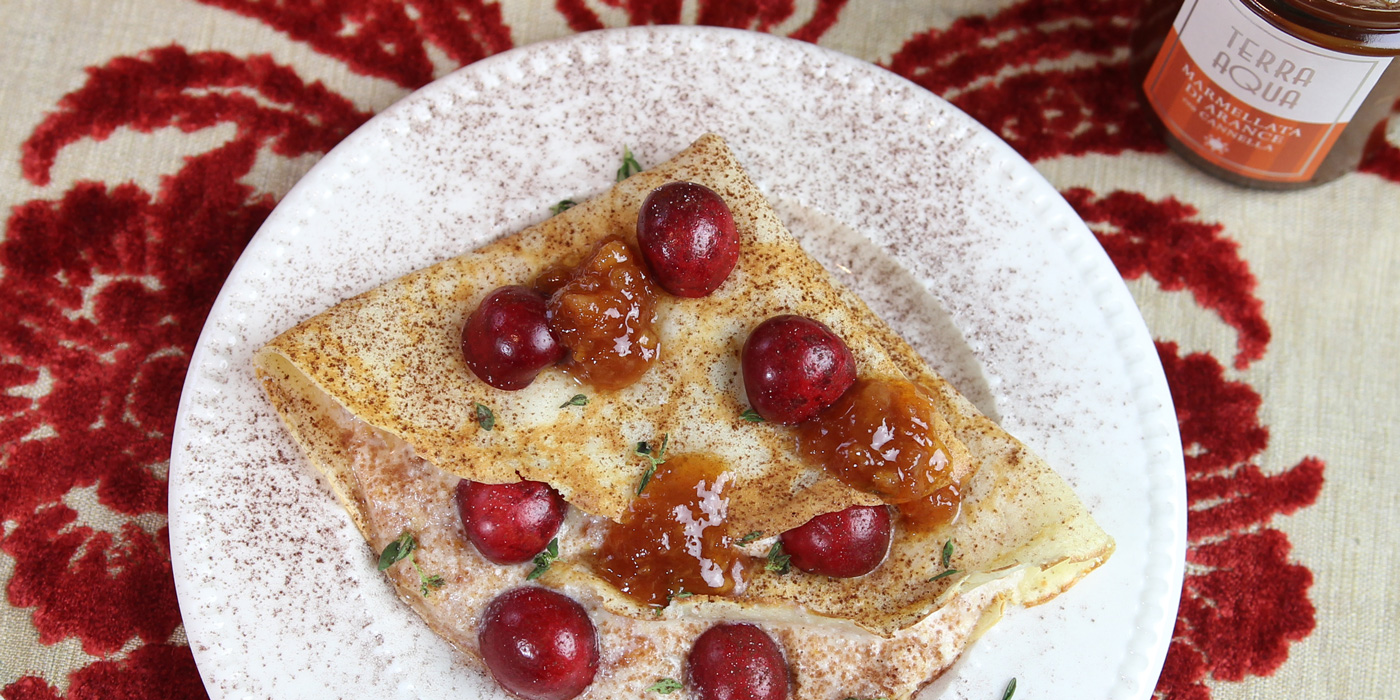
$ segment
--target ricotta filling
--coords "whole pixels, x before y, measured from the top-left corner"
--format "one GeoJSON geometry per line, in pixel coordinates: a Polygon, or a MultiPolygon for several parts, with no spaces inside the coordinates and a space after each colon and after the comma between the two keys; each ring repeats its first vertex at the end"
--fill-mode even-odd
{"type": "MultiPolygon", "coordinates": [[[[412,567],[399,565],[386,572],[400,596],[439,634],[464,653],[467,660],[482,671],[475,626],[486,605],[498,594],[522,585],[538,585],[525,579],[532,564],[497,566],[480,557],[464,536],[454,498],[458,477],[442,471],[415,455],[412,447],[397,437],[365,423],[337,405],[327,412],[343,432],[343,446],[351,457],[355,488],[368,509],[368,538],[375,555],[405,530],[413,531],[420,545],[414,557],[427,574],[442,576],[446,585],[423,596],[419,577],[412,567]]],[[[871,697],[908,698],[945,671],[974,637],[997,620],[1021,576],[1018,572],[967,591],[924,620],[888,638],[819,618],[804,622],[802,611],[769,620],[744,617],[772,635],[782,648],[792,674],[792,697],[796,700],[822,700],[832,697],[871,697]]],[[[633,694],[663,678],[684,679],[684,663],[692,641],[715,621],[684,608],[652,621],[609,613],[596,590],[570,583],[559,589],[582,604],[597,628],[602,655],[597,676],[582,698],[609,698],[633,694]]],[[[561,557],[581,558],[601,545],[609,521],[571,507],[559,534],[561,557]]],[[[697,484],[701,512],[686,512],[688,549],[703,529],[723,522],[727,503],[719,496],[726,474],[713,485],[697,484]]],[[[706,582],[716,575],[722,581],[723,572],[705,570],[706,582]]]]}

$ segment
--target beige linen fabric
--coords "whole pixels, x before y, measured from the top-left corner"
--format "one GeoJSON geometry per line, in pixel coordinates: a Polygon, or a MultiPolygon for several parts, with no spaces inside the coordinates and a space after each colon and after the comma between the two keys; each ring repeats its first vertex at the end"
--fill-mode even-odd
{"type": "MultiPolygon", "coordinates": [[[[1260,466],[1266,474],[1278,473],[1311,456],[1326,462],[1326,483],[1316,504],[1267,523],[1286,532],[1293,546],[1292,559],[1315,575],[1309,597],[1318,612],[1314,633],[1291,646],[1288,660],[1273,676],[1207,682],[1216,700],[1304,698],[1376,698],[1400,696],[1400,636],[1394,632],[1400,609],[1394,583],[1400,579],[1400,470],[1393,463],[1400,450],[1400,377],[1395,358],[1400,326],[1400,183],[1357,173],[1320,188],[1285,194],[1251,191],[1213,181],[1171,155],[1129,153],[1117,156],[1091,155],[1038,161],[1035,166],[1058,188],[1086,187],[1101,195],[1120,190],[1139,192],[1151,200],[1175,198],[1198,209],[1197,221],[1221,224],[1259,282],[1256,292],[1274,334],[1263,359],[1242,370],[1226,369],[1226,378],[1247,383],[1263,396],[1260,420],[1271,432],[1260,466]]],[[[190,155],[202,153],[232,137],[231,125],[186,134],[171,128],[147,134],[121,128],[105,141],[85,140],[61,152],[49,185],[37,186],[20,177],[21,144],[64,95],[85,83],[85,68],[175,42],[191,50],[222,50],[238,56],[263,53],[351,99],[359,109],[378,111],[407,92],[389,81],[357,75],[340,62],[257,21],[191,0],[8,0],[0,4],[0,23],[8,32],[0,51],[0,101],[7,109],[0,127],[0,201],[7,209],[28,200],[60,198],[77,180],[132,181],[152,191],[190,155]]],[[[966,0],[851,0],[820,43],[867,60],[886,61],[915,33],[946,26],[960,16],[993,13],[1004,6],[966,0]]],[[[1165,292],[1147,277],[1129,284],[1155,338],[1179,343],[1182,353],[1205,350],[1227,365],[1235,353],[1236,333],[1184,292],[1165,292]]],[[[65,691],[69,672],[95,662],[74,639],[41,645],[29,609],[14,607],[0,600],[0,689],[25,676],[39,676],[65,691]]],[[[570,33],[550,0],[502,0],[501,9],[516,46],[570,33]]],[[[247,181],[255,190],[282,196],[315,159],[287,159],[264,151],[247,181]]],[[[92,489],[74,489],[64,501],[79,513],[79,524],[116,533],[128,518],[98,505],[92,489]]],[[[622,11],[592,2],[605,23],[626,23],[622,11]]],[[[163,516],[143,516],[137,523],[151,533],[164,526],[163,516]]],[[[15,562],[0,552],[0,582],[9,582],[15,562]]],[[[439,75],[453,67],[443,55],[431,53],[439,75]]],[[[1389,141],[1400,145],[1400,119],[1392,119],[1389,141]]],[[[810,16],[814,2],[797,2],[796,18],[810,16]]],[[[42,381],[19,392],[32,397],[47,390],[42,381]]],[[[694,0],[684,3],[684,18],[696,17],[694,0]]],[[[1018,696],[1035,697],[1035,689],[1024,688],[1018,696]]],[[[7,536],[17,524],[1,523],[7,536]]]]}
{"type": "MultiPolygon", "coordinates": [[[[1273,332],[1267,355],[1244,371],[1227,370],[1226,378],[1249,383],[1263,396],[1260,418],[1271,434],[1259,467],[1267,474],[1279,473],[1311,455],[1326,462],[1326,481],[1317,504],[1271,522],[1293,542],[1293,560],[1309,568],[1315,577],[1309,596],[1317,611],[1317,630],[1290,648],[1289,659],[1275,675],[1236,683],[1211,682],[1214,699],[1397,697],[1400,641],[1391,623],[1400,612],[1400,599],[1391,583],[1400,572],[1400,473],[1392,466],[1400,438],[1395,426],[1400,412],[1400,374],[1393,358],[1400,308],[1400,194],[1396,184],[1368,174],[1353,174],[1318,188],[1292,193],[1259,192],[1220,184],[1170,155],[1068,158],[1036,165],[1059,188],[1086,186],[1102,192],[1106,182],[1157,199],[1173,196],[1200,209],[1199,220],[1222,223],[1260,283],[1256,291],[1273,332]]],[[[1196,306],[1187,293],[1164,294],[1153,282],[1139,280],[1129,285],[1155,338],[1178,341],[1182,352],[1207,351],[1226,362],[1235,354],[1236,333],[1212,314],[1196,306]]]]}

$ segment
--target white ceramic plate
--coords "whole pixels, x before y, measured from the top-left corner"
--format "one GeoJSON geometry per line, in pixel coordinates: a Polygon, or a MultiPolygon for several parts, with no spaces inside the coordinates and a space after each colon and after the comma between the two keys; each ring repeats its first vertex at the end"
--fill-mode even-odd
{"type": "Polygon", "coordinates": [[[1051,604],[1011,613],[925,694],[981,700],[998,697],[1013,676],[1025,697],[1136,700],[1149,697],[1170,639],[1183,568],[1186,514],[1181,450],[1170,396],[1149,335],[1118,273],[1082,222],[1035,170],[976,122],[930,93],[875,66],[804,43],[730,30],[672,27],[611,30],[518,49],[471,65],[396,103],[338,145],[288,194],[245,250],[212,311],[191,363],[175,433],[169,486],[174,573],[186,631],[212,697],[496,697],[500,692],[465,665],[391,591],[346,515],[294,446],[253,380],[250,354],[274,334],[346,297],[544,219],[551,203],[601,192],[611,184],[625,143],[644,164],[660,162],[706,131],[722,134],[797,235],[979,406],[1056,465],[1118,544],[1110,562],[1051,604]]]}

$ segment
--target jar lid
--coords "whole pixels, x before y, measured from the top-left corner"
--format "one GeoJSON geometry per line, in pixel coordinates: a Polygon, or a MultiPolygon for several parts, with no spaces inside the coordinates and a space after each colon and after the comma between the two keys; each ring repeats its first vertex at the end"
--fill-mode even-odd
{"type": "Polygon", "coordinates": [[[1351,44],[1365,53],[1400,54],[1400,0],[1253,0],[1254,4],[1283,20],[1302,28],[1317,37],[1331,37],[1351,44]]]}
{"type": "Polygon", "coordinates": [[[1337,24],[1369,29],[1386,30],[1400,30],[1400,0],[1283,0],[1283,4],[1291,6],[1320,19],[1337,24]]]}

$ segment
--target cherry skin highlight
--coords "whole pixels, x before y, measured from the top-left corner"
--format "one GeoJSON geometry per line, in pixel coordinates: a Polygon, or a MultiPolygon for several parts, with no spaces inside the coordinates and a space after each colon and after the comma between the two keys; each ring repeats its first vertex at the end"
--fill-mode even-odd
{"type": "Polygon", "coordinates": [[[809,573],[840,578],[857,577],[873,571],[885,559],[891,540],[891,516],[885,505],[871,506],[856,505],[844,510],[818,515],[804,524],[781,535],[783,551],[791,557],[791,565],[809,573]]]}
{"type": "Polygon", "coordinates": [[[788,697],[788,675],[785,660],[775,641],[757,626],[745,623],[726,623],[712,626],[697,638],[687,659],[687,681],[692,697],[698,700],[782,700],[788,697]]]}
{"type": "Polygon", "coordinates": [[[705,186],[691,182],[672,182],[654,189],[645,199],[639,211],[637,226],[638,245],[659,284],[670,293],[683,297],[702,297],[710,294],[722,284],[736,266],[740,250],[740,240],[731,211],[719,195],[705,186]]]}
{"type": "Polygon", "coordinates": [[[468,539],[485,558],[497,564],[514,564],[528,561],[545,548],[557,532],[565,517],[567,504],[562,495],[546,483],[530,481],[501,484],[485,484],[462,479],[456,487],[456,503],[468,539]]]}
{"type": "Polygon", "coordinates": [[[843,340],[822,323],[802,316],[782,315],[765,320],[750,333],[742,351],[741,364],[748,401],[754,410],[766,420],[785,425],[794,425],[809,419],[835,402],[856,382],[855,359],[843,340]]]}
{"type": "Polygon", "coordinates": [[[517,390],[528,386],[540,371],[562,359],[565,350],[550,328],[546,316],[546,301],[542,294],[523,286],[507,286],[493,290],[469,316],[461,333],[461,348],[467,366],[480,379],[492,387],[504,390],[517,390]]]}
{"type": "Polygon", "coordinates": [[[477,635],[482,657],[492,677],[508,691],[527,700],[568,700],[582,693],[591,683],[598,668],[600,653],[596,629],[582,606],[567,596],[543,587],[527,586],[504,592],[488,603],[477,635]]]}

